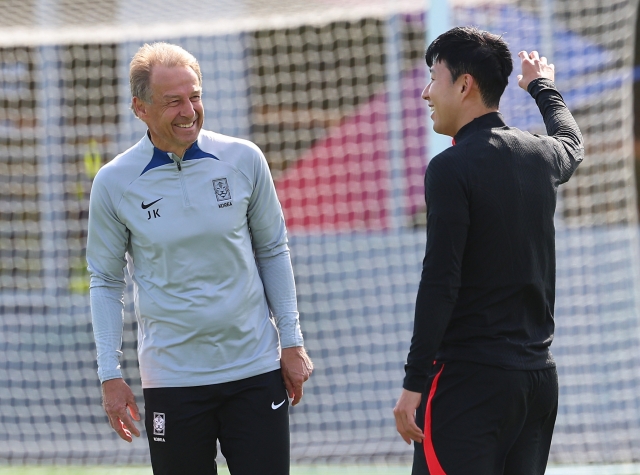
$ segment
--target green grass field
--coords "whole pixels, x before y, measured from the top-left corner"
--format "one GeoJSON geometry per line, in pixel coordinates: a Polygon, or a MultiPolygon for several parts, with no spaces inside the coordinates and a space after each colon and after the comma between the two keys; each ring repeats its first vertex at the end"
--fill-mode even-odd
{"type": "MultiPolygon", "coordinates": [[[[150,467],[107,467],[53,466],[28,466],[14,467],[0,466],[0,475],[153,475],[150,467]]],[[[324,466],[296,466],[292,468],[291,475],[387,475],[408,475],[411,470],[409,466],[324,466]]],[[[229,475],[229,471],[224,467],[219,467],[219,475],[229,475]]]]}
{"type": "MultiPolygon", "coordinates": [[[[66,466],[0,466],[0,475],[153,475],[150,467],[112,467],[108,466],[96,467],[66,466]]],[[[410,466],[397,466],[375,465],[370,466],[328,465],[300,465],[292,467],[291,475],[409,475],[411,471],[410,466]]],[[[640,465],[623,464],[621,465],[597,466],[552,466],[548,468],[547,475],[640,475],[640,465]]],[[[230,475],[226,467],[221,467],[218,475],[230,475]]]]}

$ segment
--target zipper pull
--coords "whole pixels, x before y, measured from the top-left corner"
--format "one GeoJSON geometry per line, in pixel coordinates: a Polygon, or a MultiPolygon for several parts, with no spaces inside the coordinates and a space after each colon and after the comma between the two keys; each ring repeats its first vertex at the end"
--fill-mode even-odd
{"type": "Polygon", "coordinates": [[[180,172],[181,170],[181,166],[180,161],[176,161],[177,167],[180,172]]]}

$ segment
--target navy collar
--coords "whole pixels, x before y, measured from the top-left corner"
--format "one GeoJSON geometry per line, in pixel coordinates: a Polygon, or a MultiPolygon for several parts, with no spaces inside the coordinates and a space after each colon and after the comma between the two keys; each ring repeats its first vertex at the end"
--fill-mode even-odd
{"type": "MultiPolygon", "coordinates": [[[[152,158],[142,172],[141,175],[152,169],[165,165],[176,163],[170,156],[168,152],[161,150],[154,145],[152,158]]],[[[180,161],[182,162],[190,160],[205,158],[212,158],[216,160],[220,160],[216,156],[210,153],[202,151],[198,145],[197,140],[186,150],[183,157],[180,161]]],[[[147,136],[150,142],[152,143],[149,135],[147,131],[147,136]]]]}
{"type": "Polygon", "coordinates": [[[460,129],[454,137],[454,143],[458,143],[466,137],[479,130],[488,129],[507,126],[500,112],[491,112],[477,118],[466,124],[460,129]]]}

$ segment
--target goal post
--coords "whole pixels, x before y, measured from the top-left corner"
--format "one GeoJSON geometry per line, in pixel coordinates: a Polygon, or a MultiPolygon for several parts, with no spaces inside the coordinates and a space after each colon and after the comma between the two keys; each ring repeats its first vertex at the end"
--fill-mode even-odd
{"type": "MultiPolygon", "coordinates": [[[[146,128],[129,110],[128,63],[143,42],[168,41],[182,45],[201,62],[207,129],[252,140],[266,153],[287,222],[303,332],[317,369],[305,387],[305,400],[291,411],[292,457],[296,462],[410,463],[412,450],[396,434],[392,409],[401,387],[425,245],[424,175],[429,158],[440,149],[431,133],[431,123],[421,93],[429,78],[424,59],[426,40],[446,25],[474,25],[503,35],[513,51],[552,48],[558,86],[586,138],[586,158],[570,182],[559,191],[561,206],[556,215],[557,269],[556,336],[552,347],[560,374],[560,405],[550,462],[568,464],[640,462],[640,247],[633,149],[633,53],[637,4],[630,0],[600,3],[589,0],[451,0],[446,22],[420,0],[328,0],[309,2],[300,0],[184,1],[172,6],[159,1],[9,1],[0,23],[0,322],[0,460],[4,463],[147,463],[149,450],[144,439],[124,445],[110,429],[101,407],[89,308],[85,251],[88,200],[95,169],[137,142],[146,128]]],[[[500,105],[508,124],[536,133],[545,133],[541,116],[530,96],[518,88],[514,73],[500,105]]],[[[140,402],[142,397],[136,358],[136,324],[128,294],[122,360],[123,370],[140,402]]]]}

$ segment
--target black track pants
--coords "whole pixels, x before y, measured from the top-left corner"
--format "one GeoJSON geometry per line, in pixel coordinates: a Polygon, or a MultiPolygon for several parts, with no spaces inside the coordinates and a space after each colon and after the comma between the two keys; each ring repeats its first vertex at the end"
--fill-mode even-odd
{"type": "Polygon", "coordinates": [[[416,418],[417,425],[425,430],[424,444],[416,444],[412,475],[544,475],[558,406],[558,382],[556,368],[526,371],[505,370],[501,368],[465,362],[434,363],[416,418]]]}
{"type": "Polygon", "coordinates": [[[154,475],[216,475],[216,440],[220,441],[221,450],[226,459],[231,475],[288,475],[290,462],[288,400],[280,369],[272,372],[233,382],[205,386],[144,389],[145,409],[145,421],[154,475]]]}

